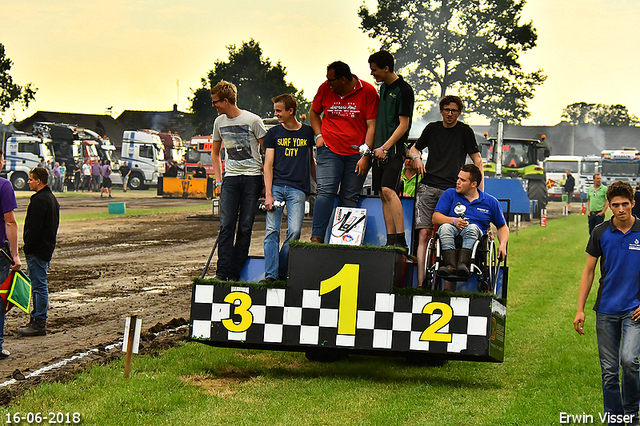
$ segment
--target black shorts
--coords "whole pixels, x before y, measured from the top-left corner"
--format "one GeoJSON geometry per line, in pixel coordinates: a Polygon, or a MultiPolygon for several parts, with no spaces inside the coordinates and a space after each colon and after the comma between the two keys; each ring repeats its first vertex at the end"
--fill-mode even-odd
{"type": "Polygon", "coordinates": [[[392,189],[395,191],[399,181],[404,161],[403,156],[395,156],[390,158],[389,158],[387,162],[382,164],[377,160],[373,160],[372,175],[372,189],[379,192],[384,187],[392,189]]]}
{"type": "Polygon", "coordinates": [[[110,177],[103,177],[102,186],[104,188],[111,188],[112,186],[112,182],[110,177]]]}

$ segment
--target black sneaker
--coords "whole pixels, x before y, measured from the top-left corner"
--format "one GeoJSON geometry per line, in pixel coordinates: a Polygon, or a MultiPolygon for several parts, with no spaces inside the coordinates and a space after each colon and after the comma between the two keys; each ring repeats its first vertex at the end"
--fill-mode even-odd
{"type": "Polygon", "coordinates": [[[221,275],[217,275],[212,279],[220,281],[227,281],[229,280],[225,277],[219,276],[221,275]]]}
{"type": "Polygon", "coordinates": [[[403,244],[399,242],[397,243],[395,243],[394,246],[395,248],[400,250],[406,253],[410,252],[409,251],[409,247],[405,244],[403,244]]]}
{"type": "Polygon", "coordinates": [[[3,349],[1,350],[0,351],[0,360],[6,359],[10,356],[10,352],[7,350],[3,349]]]}
{"type": "Polygon", "coordinates": [[[278,280],[272,277],[268,277],[259,281],[259,284],[270,284],[278,280]]]}

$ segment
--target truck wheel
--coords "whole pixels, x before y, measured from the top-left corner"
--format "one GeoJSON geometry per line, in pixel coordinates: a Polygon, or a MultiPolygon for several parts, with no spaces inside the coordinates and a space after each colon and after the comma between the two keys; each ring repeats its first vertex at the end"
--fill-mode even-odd
{"type": "Polygon", "coordinates": [[[134,190],[141,190],[146,189],[143,178],[139,173],[134,173],[136,174],[132,174],[128,182],[129,189],[130,188],[134,190]]]}
{"type": "Polygon", "coordinates": [[[536,210],[533,213],[534,218],[540,218],[540,210],[546,208],[548,201],[548,196],[547,187],[544,181],[535,179],[536,180],[528,180],[528,189],[527,194],[530,200],[536,200],[538,201],[536,210]]]}
{"type": "Polygon", "coordinates": [[[19,190],[27,190],[28,188],[27,182],[28,180],[28,176],[23,172],[14,172],[11,176],[11,182],[13,186],[14,190],[18,191],[19,190]]]}

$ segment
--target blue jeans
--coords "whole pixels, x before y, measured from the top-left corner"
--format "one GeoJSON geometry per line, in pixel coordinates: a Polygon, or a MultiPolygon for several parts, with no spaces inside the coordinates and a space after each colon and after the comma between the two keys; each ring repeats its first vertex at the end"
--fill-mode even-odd
{"type": "Polygon", "coordinates": [[[287,215],[287,232],[286,237],[281,249],[279,250],[280,233],[282,217],[284,208],[282,207],[267,212],[266,219],[266,227],[264,244],[265,264],[265,278],[271,278],[283,280],[287,278],[287,272],[289,252],[289,242],[299,240],[301,232],[304,216],[306,195],[303,191],[290,187],[273,185],[272,192],[274,200],[283,201],[286,203],[287,215]]]}
{"type": "Polygon", "coordinates": [[[237,281],[248,256],[257,202],[262,189],[262,176],[246,176],[242,175],[225,177],[221,188],[220,203],[220,227],[218,241],[218,249],[217,276],[227,279],[237,281]],[[236,221],[239,225],[236,233],[236,221]]]}
{"type": "Polygon", "coordinates": [[[480,239],[483,234],[477,224],[469,224],[468,226],[461,230],[452,224],[443,224],[438,228],[437,232],[440,238],[442,250],[456,250],[455,241],[455,237],[459,235],[462,237],[462,248],[469,249],[471,250],[476,241],[480,239]]]}
{"type": "Polygon", "coordinates": [[[590,212],[588,218],[589,234],[591,234],[594,228],[599,224],[604,222],[604,215],[600,215],[596,214],[599,212],[590,212]]]}
{"type": "Polygon", "coordinates": [[[333,153],[328,147],[324,146],[317,149],[317,167],[316,171],[317,183],[317,195],[314,209],[312,237],[318,237],[324,239],[334,205],[335,196],[339,195],[339,207],[357,207],[359,196],[362,190],[366,175],[358,176],[355,171],[356,166],[361,157],[357,154],[347,156],[333,153]]]}
{"type": "Polygon", "coordinates": [[[46,321],[47,317],[48,303],[49,299],[47,283],[47,275],[50,264],[50,261],[46,261],[34,255],[27,255],[26,258],[29,277],[31,281],[32,291],[32,303],[33,309],[31,313],[31,317],[36,320],[46,321]]]}
{"type": "MultiPolygon", "coordinates": [[[[11,264],[3,257],[5,256],[0,256],[0,284],[9,276],[11,264]]],[[[0,303],[0,350],[2,350],[4,339],[4,333],[5,315],[4,311],[6,306],[2,303],[0,303]]]]}
{"type": "Polygon", "coordinates": [[[617,315],[596,313],[596,327],[599,355],[602,373],[602,380],[604,407],[605,412],[618,415],[627,414],[637,415],[640,401],[640,378],[639,367],[640,345],[640,323],[632,319],[633,310],[625,314],[617,315]],[[620,365],[622,369],[622,386],[620,386],[620,365]]]}

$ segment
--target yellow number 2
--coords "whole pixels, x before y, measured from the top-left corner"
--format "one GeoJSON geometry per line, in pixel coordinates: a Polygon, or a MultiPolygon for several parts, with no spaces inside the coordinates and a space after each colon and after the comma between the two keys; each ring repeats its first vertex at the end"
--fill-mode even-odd
{"type": "Polygon", "coordinates": [[[240,292],[231,292],[224,299],[225,302],[231,304],[231,308],[235,314],[241,316],[241,321],[237,324],[230,318],[222,320],[222,323],[226,329],[232,332],[244,332],[252,325],[253,319],[253,315],[249,310],[253,304],[251,298],[248,293],[240,292]],[[235,301],[240,301],[240,305],[235,305],[235,301]]]}
{"type": "Polygon", "coordinates": [[[451,306],[445,303],[439,302],[430,302],[424,306],[422,312],[431,315],[436,311],[441,311],[441,317],[424,330],[420,337],[419,341],[434,341],[451,343],[452,339],[452,335],[449,333],[437,333],[451,321],[453,314],[451,306]]]}

